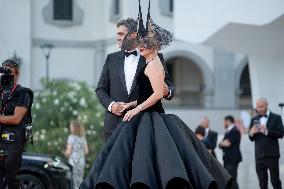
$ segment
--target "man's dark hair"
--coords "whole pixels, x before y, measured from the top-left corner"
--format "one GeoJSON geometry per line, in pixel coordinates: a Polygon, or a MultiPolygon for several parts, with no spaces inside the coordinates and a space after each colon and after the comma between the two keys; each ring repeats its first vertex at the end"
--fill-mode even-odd
{"type": "Polygon", "coordinates": [[[205,128],[200,125],[196,127],[198,128],[195,129],[195,134],[199,134],[203,136],[204,138],[205,134],[205,128]]]}
{"type": "Polygon", "coordinates": [[[138,22],[132,18],[127,18],[125,19],[120,19],[117,23],[117,28],[120,26],[124,26],[128,29],[128,33],[138,32],[137,31],[137,26],[138,22]]]}
{"type": "Polygon", "coordinates": [[[235,123],[234,117],[231,115],[227,115],[227,117],[226,115],[224,119],[227,121],[230,121],[231,123],[235,123]]]}

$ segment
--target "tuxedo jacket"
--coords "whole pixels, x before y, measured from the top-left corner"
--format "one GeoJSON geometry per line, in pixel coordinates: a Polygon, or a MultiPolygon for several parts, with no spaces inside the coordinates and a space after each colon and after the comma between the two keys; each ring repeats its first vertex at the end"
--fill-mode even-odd
{"type": "Polygon", "coordinates": [[[214,151],[217,145],[218,133],[210,129],[209,130],[207,137],[207,138],[210,143],[212,151],[213,156],[216,157],[215,151],[214,151]]]}
{"type": "Polygon", "coordinates": [[[231,146],[227,147],[220,147],[223,151],[223,157],[224,163],[238,163],[242,161],[242,156],[240,151],[240,147],[241,135],[239,130],[235,127],[233,127],[230,131],[225,133],[223,140],[227,139],[231,142],[231,146]]]}
{"type": "Polygon", "coordinates": [[[211,145],[213,151],[215,148],[216,148],[218,136],[218,133],[210,129],[209,130],[207,138],[209,141],[211,145]]]}
{"type": "MultiPolygon", "coordinates": [[[[283,137],[284,131],[284,129],[282,121],[281,116],[278,115],[271,112],[270,113],[268,117],[267,124],[266,124],[268,132],[267,135],[261,134],[263,133],[258,133],[256,134],[252,137],[249,135],[250,140],[255,142],[255,158],[258,159],[266,157],[280,157],[279,146],[279,144],[278,139],[283,137]]],[[[259,120],[261,116],[257,116],[251,119],[250,128],[251,129],[254,124],[255,120],[259,120]]]]}
{"type": "MultiPolygon", "coordinates": [[[[103,69],[96,89],[96,93],[99,101],[105,109],[104,130],[105,133],[111,133],[117,126],[121,121],[123,117],[121,116],[117,116],[108,111],[108,107],[112,101],[119,102],[130,102],[138,99],[138,88],[136,80],[137,75],[142,68],[146,63],[145,58],[141,55],[136,70],[136,74],[133,80],[132,86],[129,94],[128,95],[126,84],[124,71],[124,67],[125,55],[123,51],[119,51],[107,55],[103,69]]],[[[166,67],[164,63],[163,55],[159,53],[160,60],[164,66],[165,72],[165,82],[168,86],[171,91],[171,95],[166,99],[170,100],[174,97],[174,87],[167,71],[166,67]]]]}

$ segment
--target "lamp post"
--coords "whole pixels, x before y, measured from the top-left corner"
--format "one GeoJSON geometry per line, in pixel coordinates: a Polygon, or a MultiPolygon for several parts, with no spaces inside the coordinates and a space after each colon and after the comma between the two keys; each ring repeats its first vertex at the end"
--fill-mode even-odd
{"type": "Polygon", "coordinates": [[[52,44],[44,44],[40,46],[41,49],[45,57],[46,61],[46,80],[48,84],[49,81],[49,60],[51,52],[54,47],[52,44]]]}

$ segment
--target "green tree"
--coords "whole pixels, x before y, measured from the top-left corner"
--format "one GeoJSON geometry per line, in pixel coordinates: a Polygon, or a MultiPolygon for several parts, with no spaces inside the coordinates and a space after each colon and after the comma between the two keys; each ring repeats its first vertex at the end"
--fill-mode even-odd
{"type": "Polygon", "coordinates": [[[69,125],[71,120],[77,119],[84,124],[86,132],[86,136],[90,150],[89,154],[86,158],[86,168],[89,168],[95,158],[96,154],[100,151],[103,144],[103,109],[97,99],[93,88],[88,87],[86,83],[82,82],[51,81],[47,83],[43,83],[45,90],[35,92],[34,104],[32,109],[33,123],[34,145],[29,144],[27,147],[27,152],[32,152],[43,153],[62,156],[66,146],[67,138],[69,134],[69,125]]]}

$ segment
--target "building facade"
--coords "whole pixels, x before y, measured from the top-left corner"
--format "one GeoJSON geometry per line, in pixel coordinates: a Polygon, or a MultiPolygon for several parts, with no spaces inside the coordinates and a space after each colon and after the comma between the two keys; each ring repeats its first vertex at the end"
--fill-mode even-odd
{"type": "MultiPolygon", "coordinates": [[[[52,79],[70,80],[82,80],[93,86],[97,84],[104,62],[107,53],[119,50],[115,38],[116,21],[121,18],[130,17],[137,18],[137,2],[129,0],[86,0],[82,1],[76,0],[43,0],[39,1],[33,0],[0,0],[0,18],[1,22],[0,35],[0,57],[1,61],[15,53],[21,59],[23,73],[21,82],[35,89],[41,89],[41,79],[48,77],[52,79]],[[50,53],[48,64],[42,47],[50,43],[53,47],[50,53]]],[[[176,98],[168,105],[176,107],[207,108],[227,108],[231,109],[242,108],[248,108],[252,107],[250,80],[248,65],[249,60],[246,54],[232,52],[201,44],[194,44],[181,39],[175,39],[172,45],[163,51],[169,71],[176,86],[176,98]]],[[[178,33],[174,28],[176,11],[174,7],[176,2],[172,0],[151,0],[152,8],[151,13],[155,22],[173,32],[178,33]]],[[[148,1],[142,1],[142,7],[145,13],[148,1]]],[[[187,12],[183,11],[183,19],[187,19],[187,12]]]]}

